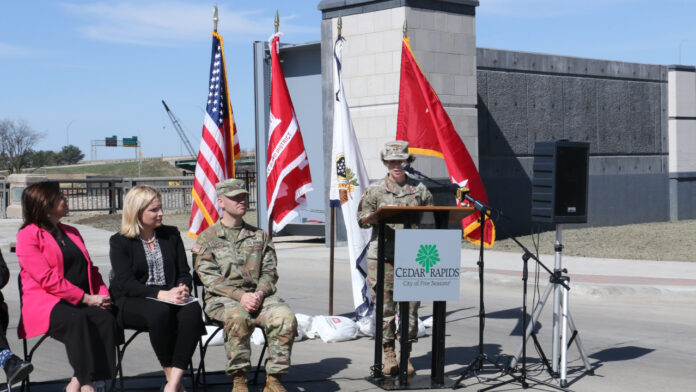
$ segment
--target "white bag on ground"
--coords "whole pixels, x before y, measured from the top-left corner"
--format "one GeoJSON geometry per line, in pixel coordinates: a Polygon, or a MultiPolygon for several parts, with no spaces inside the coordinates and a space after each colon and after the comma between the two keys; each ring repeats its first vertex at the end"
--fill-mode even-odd
{"type": "MultiPolygon", "coordinates": [[[[209,343],[209,346],[219,346],[224,344],[224,340],[223,336],[225,331],[220,330],[213,338],[209,343]]],[[[207,341],[211,334],[215,332],[219,327],[212,325],[206,325],[206,334],[201,337],[203,343],[207,342],[207,341]]]]}
{"type": "Polygon", "coordinates": [[[433,317],[431,316],[422,321],[424,325],[427,328],[432,328],[433,322],[433,317]]]}
{"type": "MultiPolygon", "coordinates": [[[[425,336],[426,334],[425,326],[423,321],[419,318],[418,319],[418,325],[417,338],[419,338],[425,336]]],[[[400,319],[398,315],[396,315],[395,319],[396,327],[396,328],[397,335],[400,327],[400,319]]]]}
{"type": "Polygon", "coordinates": [[[305,314],[296,313],[297,327],[297,334],[296,341],[300,341],[306,339],[315,339],[315,334],[312,327],[313,321],[312,322],[313,317],[305,314]]]}
{"type": "Polygon", "coordinates": [[[315,316],[313,319],[313,329],[316,330],[320,337],[325,343],[345,341],[355,339],[358,334],[358,326],[354,321],[346,317],[338,316],[315,316]]]}
{"type": "Polygon", "coordinates": [[[362,317],[356,322],[361,335],[366,336],[373,337],[375,333],[375,318],[374,314],[368,317],[362,317]]]}
{"type": "Polygon", "coordinates": [[[426,335],[426,332],[424,323],[419,317],[418,319],[418,328],[417,337],[422,337],[426,335]]]}
{"type": "Polygon", "coordinates": [[[256,345],[262,346],[265,342],[265,340],[262,329],[257,327],[252,334],[251,338],[251,342],[255,344],[256,345]]]}

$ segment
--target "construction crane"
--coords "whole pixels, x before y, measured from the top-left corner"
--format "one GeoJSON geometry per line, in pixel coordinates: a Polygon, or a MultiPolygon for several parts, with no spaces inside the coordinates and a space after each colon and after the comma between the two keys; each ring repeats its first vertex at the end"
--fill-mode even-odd
{"type": "Polygon", "coordinates": [[[161,100],[175,128],[187,150],[188,150],[191,156],[196,157],[197,155],[190,142],[188,138],[182,128],[180,123],[173,113],[169,108],[164,100],[161,100]]]}

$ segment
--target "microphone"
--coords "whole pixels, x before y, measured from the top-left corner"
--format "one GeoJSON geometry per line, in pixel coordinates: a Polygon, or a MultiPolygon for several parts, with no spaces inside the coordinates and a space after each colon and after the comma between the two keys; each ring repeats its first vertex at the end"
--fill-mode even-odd
{"type": "Polygon", "coordinates": [[[460,187],[456,184],[444,184],[429,177],[423,174],[412,167],[406,162],[402,162],[401,165],[402,169],[408,173],[430,181],[437,184],[452,187],[456,187],[456,199],[462,201],[467,200],[474,208],[480,212],[485,213],[485,211],[492,211],[492,208],[470,195],[470,189],[466,187],[460,187]]]}
{"type": "Polygon", "coordinates": [[[412,167],[406,162],[402,162],[401,165],[402,169],[410,174],[416,175],[420,177],[424,177],[427,178],[427,177],[423,175],[423,174],[416,170],[412,167]]]}
{"type": "Polygon", "coordinates": [[[457,189],[457,198],[460,200],[465,200],[469,202],[475,209],[481,212],[487,211],[491,211],[492,209],[481,201],[477,199],[470,195],[471,190],[466,187],[461,187],[457,189]]]}

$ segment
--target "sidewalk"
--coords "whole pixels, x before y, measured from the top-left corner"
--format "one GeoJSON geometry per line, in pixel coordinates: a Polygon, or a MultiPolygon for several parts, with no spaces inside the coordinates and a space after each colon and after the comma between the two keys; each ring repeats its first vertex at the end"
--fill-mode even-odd
{"type": "MultiPolygon", "coordinates": [[[[576,391],[620,391],[689,390],[696,382],[696,375],[689,371],[696,360],[696,330],[696,263],[598,259],[571,257],[563,257],[563,267],[568,269],[571,280],[571,309],[596,376],[584,376],[578,350],[573,345],[569,350],[569,389],[576,391]]],[[[373,361],[374,345],[371,339],[362,337],[354,341],[326,344],[319,339],[297,342],[293,350],[293,367],[285,382],[289,391],[380,391],[365,380],[373,361]]],[[[485,251],[485,293],[486,319],[484,351],[491,359],[505,361],[521,342],[521,254],[485,251]]],[[[319,315],[328,313],[328,291],[329,251],[322,243],[302,242],[291,243],[280,237],[277,247],[279,262],[279,293],[298,314],[319,315]]],[[[455,379],[477,354],[478,330],[478,251],[462,250],[461,294],[459,301],[447,303],[445,372],[448,379],[455,379]]],[[[123,373],[128,377],[126,387],[133,391],[157,391],[163,378],[147,337],[141,335],[126,351],[123,373]]],[[[49,339],[36,353],[32,380],[41,383],[31,387],[36,392],[61,390],[70,373],[62,345],[49,339]]],[[[0,220],[0,246],[13,278],[3,291],[10,310],[10,328],[8,336],[12,348],[21,354],[21,342],[16,337],[16,327],[19,315],[16,282],[18,267],[16,255],[9,253],[8,244],[13,241],[21,222],[17,220],[0,220]]],[[[346,248],[337,248],[335,258],[334,313],[352,317],[349,268],[346,248]]],[[[112,233],[78,225],[93,259],[105,277],[109,273],[108,239],[112,233]]],[[[210,391],[230,391],[230,379],[219,373],[224,369],[225,355],[222,347],[212,347],[206,356],[206,367],[212,373],[210,391]]],[[[429,375],[430,359],[430,336],[425,336],[413,349],[412,358],[419,375],[429,375]]],[[[546,306],[538,322],[539,338],[546,354],[550,356],[550,306],[546,306]]],[[[540,367],[538,354],[531,345],[528,351],[530,375],[557,384],[540,367]]],[[[545,272],[540,274],[538,291],[533,288],[534,267],[530,259],[528,310],[531,314],[532,300],[546,286],[548,279],[545,272]]],[[[475,376],[465,379],[466,390],[480,389],[489,384],[478,384],[475,376]]],[[[423,319],[432,313],[431,303],[423,303],[419,313],[423,319]]],[[[540,257],[547,267],[554,268],[554,255],[540,257]]],[[[252,345],[252,364],[257,360],[260,347],[252,345]]],[[[522,390],[521,386],[513,383],[497,390],[522,390]]],[[[184,236],[185,246],[189,249],[193,241],[184,236]]],[[[250,389],[261,391],[264,377],[262,373],[259,387],[250,389]]],[[[533,384],[531,390],[550,390],[533,384]]],[[[194,366],[198,364],[197,352],[193,359],[194,366]]],[[[481,378],[496,377],[491,373],[481,378]]]]}

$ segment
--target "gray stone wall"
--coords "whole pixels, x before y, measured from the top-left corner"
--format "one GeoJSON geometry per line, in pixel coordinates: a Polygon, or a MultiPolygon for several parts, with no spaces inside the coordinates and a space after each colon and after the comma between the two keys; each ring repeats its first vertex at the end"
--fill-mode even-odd
{"type": "Polygon", "coordinates": [[[510,220],[500,224],[517,234],[530,232],[531,182],[534,143],[565,138],[590,143],[590,172],[588,225],[598,226],[669,220],[669,204],[667,122],[667,67],[663,66],[588,59],[477,48],[477,74],[480,171],[492,206],[501,208],[510,220]]]}
{"type": "Polygon", "coordinates": [[[674,65],[669,67],[668,82],[669,152],[670,214],[672,220],[687,219],[696,219],[696,67],[692,66],[674,65]]]}

